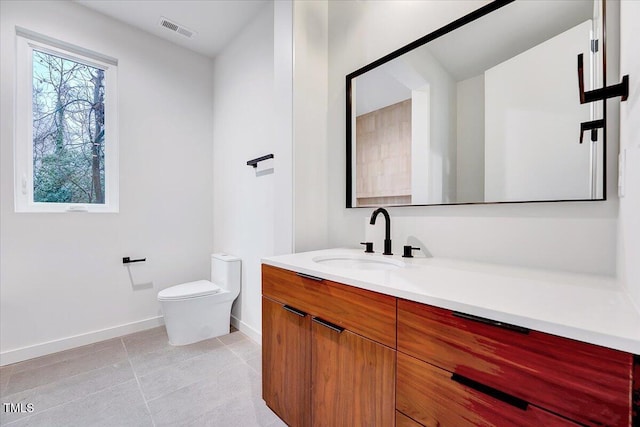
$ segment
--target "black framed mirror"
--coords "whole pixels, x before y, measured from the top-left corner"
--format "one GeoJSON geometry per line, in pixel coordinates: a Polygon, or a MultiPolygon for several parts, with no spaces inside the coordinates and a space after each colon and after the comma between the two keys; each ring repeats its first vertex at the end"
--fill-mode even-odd
{"type": "Polygon", "coordinates": [[[583,75],[587,91],[602,87],[605,80],[604,0],[496,0],[346,76],[346,207],[433,205],[606,200],[606,104],[602,101],[581,103],[578,74],[583,75]],[[583,53],[583,67],[579,74],[577,57],[583,53]]]}

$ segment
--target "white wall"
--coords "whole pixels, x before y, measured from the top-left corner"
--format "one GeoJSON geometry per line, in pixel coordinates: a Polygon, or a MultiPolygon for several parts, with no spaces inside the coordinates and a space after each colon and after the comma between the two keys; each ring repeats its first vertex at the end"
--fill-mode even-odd
{"type": "Polygon", "coordinates": [[[405,57],[399,62],[407,64],[409,69],[419,76],[427,84],[421,84],[421,88],[428,87],[429,100],[428,119],[429,126],[428,175],[426,182],[411,182],[414,187],[424,185],[428,187],[426,203],[447,203],[455,200],[456,186],[456,142],[455,135],[456,125],[454,120],[456,109],[456,82],[454,78],[432,54],[426,49],[419,49],[405,57]]]}
{"type": "MultiPolygon", "coordinates": [[[[576,51],[588,52],[592,21],[588,20],[532,48],[485,71],[485,201],[555,200],[591,199],[590,132],[585,132],[584,142],[579,145],[579,124],[594,119],[590,115],[590,105],[581,105],[576,99],[576,51]]],[[[602,155],[599,151],[597,164],[601,170],[602,155]]],[[[598,147],[602,146],[602,132],[599,132],[599,142],[598,147]]],[[[586,63],[588,68],[589,60],[587,55],[586,63]]],[[[587,74],[585,81],[590,82],[587,74]]]]}
{"type": "MultiPolygon", "coordinates": [[[[421,244],[436,256],[447,256],[516,265],[611,275],[616,272],[616,236],[618,200],[615,195],[615,159],[617,135],[613,129],[609,135],[609,160],[608,201],[602,202],[515,204],[507,205],[418,207],[390,209],[395,253],[401,253],[402,245],[410,238],[416,244],[421,244]]],[[[375,2],[329,2],[329,90],[328,143],[330,163],[326,174],[329,181],[329,237],[331,246],[356,247],[366,234],[378,234],[384,226],[378,225],[371,231],[367,221],[372,209],[345,209],[345,80],[345,75],[481,6],[485,2],[473,1],[379,1],[375,2]]],[[[381,238],[376,236],[377,249],[381,247],[381,238]]],[[[608,61],[615,63],[616,59],[609,56],[608,61]]]]}
{"type": "MultiPolygon", "coordinates": [[[[352,82],[352,89],[353,99],[352,114],[356,117],[372,112],[403,101],[411,97],[412,89],[416,89],[407,84],[403,79],[404,64],[400,64],[396,62],[387,63],[375,69],[355,77],[352,82]]],[[[422,86],[426,83],[422,80],[422,86]]]]}
{"type": "Polygon", "coordinates": [[[231,253],[242,258],[242,287],[240,295],[233,308],[233,313],[240,329],[255,337],[261,332],[261,283],[260,258],[275,254],[277,204],[273,201],[276,196],[277,175],[285,173],[291,168],[286,161],[288,147],[280,145],[275,136],[274,47],[274,15],[273,4],[268,4],[248,25],[214,60],[213,79],[214,83],[213,134],[214,178],[213,240],[215,250],[231,253]],[[273,153],[276,158],[263,163],[256,169],[246,165],[246,160],[273,153]]]}
{"type": "Polygon", "coordinates": [[[327,247],[326,196],[326,182],[318,178],[326,169],[326,98],[327,2],[302,2],[278,1],[267,6],[214,61],[214,247],[240,256],[243,261],[243,280],[241,294],[233,309],[234,320],[240,329],[257,339],[261,332],[261,257],[327,247]],[[273,152],[275,158],[265,166],[273,170],[260,171],[246,166],[246,160],[273,152]]]}
{"type": "Polygon", "coordinates": [[[8,363],[160,324],[160,307],[156,300],[156,291],[173,284],[208,277],[212,244],[212,125],[212,65],[210,60],[103,16],[72,2],[3,2],[0,7],[1,25],[1,110],[2,126],[0,135],[1,175],[0,340],[1,364],[8,363]],[[118,58],[119,75],[120,214],[17,214],[13,212],[14,43],[15,25],[118,58]],[[120,260],[123,256],[148,257],[145,264],[130,266],[131,278],[120,260]]]}
{"type": "Polygon", "coordinates": [[[294,230],[293,145],[293,93],[294,57],[293,0],[279,0],[274,2],[273,9],[273,59],[275,110],[275,131],[274,142],[277,146],[278,152],[278,169],[275,176],[275,221],[274,254],[284,254],[293,252],[294,242],[294,230]]]}
{"type": "MultiPolygon", "coordinates": [[[[619,234],[619,277],[625,283],[636,306],[640,311],[640,119],[640,57],[638,53],[640,49],[640,38],[637,28],[637,24],[640,20],[640,2],[633,0],[622,0],[621,5],[621,58],[620,75],[630,75],[630,88],[629,99],[620,105],[620,120],[621,132],[620,137],[621,151],[626,155],[624,181],[624,197],[620,199],[619,234]]],[[[610,77],[610,84],[615,84],[620,80],[616,74],[610,77]]]]}
{"type": "Polygon", "coordinates": [[[424,204],[428,203],[431,189],[429,185],[435,177],[431,177],[431,144],[432,140],[431,127],[431,111],[432,105],[430,84],[425,86],[422,90],[412,90],[411,117],[411,203],[418,204],[424,204]]]}
{"type": "Polygon", "coordinates": [[[456,146],[457,152],[457,183],[456,202],[471,202],[484,201],[484,188],[485,174],[484,151],[485,116],[484,111],[484,74],[479,75],[462,81],[457,82],[457,109],[456,120],[457,132],[456,136],[457,142],[456,146]]]}
{"type": "Polygon", "coordinates": [[[327,145],[327,96],[328,80],[327,65],[328,43],[328,3],[324,1],[299,1],[294,3],[293,23],[294,39],[293,112],[294,191],[294,252],[299,252],[328,247],[327,211],[328,183],[323,174],[327,167],[328,158],[327,145]]]}

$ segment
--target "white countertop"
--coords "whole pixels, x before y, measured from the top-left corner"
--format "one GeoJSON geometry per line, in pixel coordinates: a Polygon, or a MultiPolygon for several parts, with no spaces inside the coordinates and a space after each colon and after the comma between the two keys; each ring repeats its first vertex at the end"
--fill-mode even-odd
{"type": "Polygon", "coordinates": [[[389,295],[504,322],[543,332],[603,346],[640,355],[640,314],[614,278],[604,276],[584,275],[514,267],[441,258],[406,258],[365,253],[356,249],[329,249],[324,250],[269,257],[261,260],[266,264],[389,295]],[[373,261],[381,259],[400,264],[401,268],[390,270],[359,269],[339,267],[313,261],[325,257],[356,257],[373,261]]]}

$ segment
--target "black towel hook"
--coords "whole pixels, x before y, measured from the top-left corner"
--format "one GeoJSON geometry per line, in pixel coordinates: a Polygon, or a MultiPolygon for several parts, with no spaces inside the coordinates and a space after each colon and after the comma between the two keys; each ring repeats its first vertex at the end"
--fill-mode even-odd
{"type": "Polygon", "coordinates": [[[591,132],[591,141],[597,141],[597,128],[604,128],[605,123],[603,119],[599,119],[595,120],[581,123],[580,126],[580,144],[584,143],[583,142],[583,136],[585,131],[590,130],[591,132]]]}
{"type": "Polygon", "coordinates": [[[585,92],[584,89],[584,75],[583,54],[578,54],[578,79],[580,102],[582,104],[589,103],[614,97],[621,96],[621,101],[625,101],[628,99],[629,85],[629,76],[627,75],[623,76],[621,83],[585,92]]]}

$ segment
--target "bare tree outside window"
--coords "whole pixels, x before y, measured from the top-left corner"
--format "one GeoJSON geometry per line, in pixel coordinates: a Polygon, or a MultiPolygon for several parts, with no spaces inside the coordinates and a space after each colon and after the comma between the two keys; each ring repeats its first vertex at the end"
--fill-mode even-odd
{"type": "Polygon", "coordinates": [[[33,50],[33,98],[32,102],[33,122],[33,202],[39,202],[104,204],[105,197],[105,70],[40,51],[33,50]]]}

